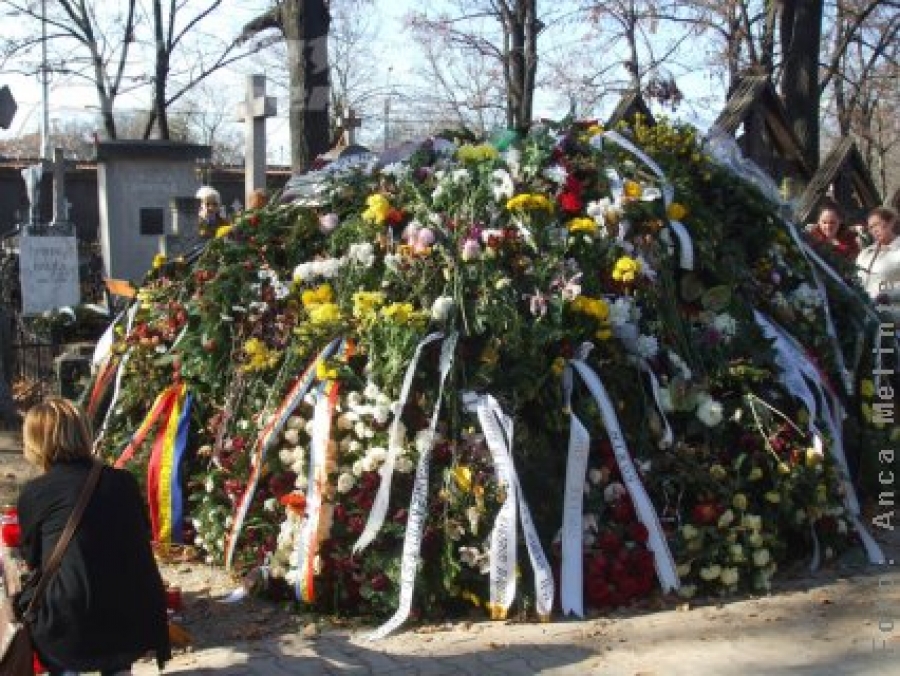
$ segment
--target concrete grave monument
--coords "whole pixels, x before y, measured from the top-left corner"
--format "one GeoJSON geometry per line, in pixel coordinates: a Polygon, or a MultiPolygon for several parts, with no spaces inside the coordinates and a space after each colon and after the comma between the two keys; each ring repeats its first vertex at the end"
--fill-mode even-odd
{"type": "Polygon", "coordinates": [[[197,161],[211,157],[211,147],[166,141],[117,141],[99,142],[97,149],[100,226],[100,240],[106,277],[139,283],[149,269],[156,254],[184,248],[185,243],[196,238],[197,219],[195,210],[192,218],[186,211],[201,183],[196,170],[197,161]]]}

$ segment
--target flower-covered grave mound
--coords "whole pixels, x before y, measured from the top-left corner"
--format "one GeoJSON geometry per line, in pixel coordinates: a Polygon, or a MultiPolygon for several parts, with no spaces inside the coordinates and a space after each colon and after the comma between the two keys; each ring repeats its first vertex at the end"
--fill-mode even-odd
{"type": "Polygon", "coordinates": [[[392,164],[374,161],[304,176],[295,199],[245,213],[189,260],[158,260],[130,308],[114,325],[112,346],[87,398],[107,458],[143,480],[157,540],[195,546],[207,559],[243,571],[263,567],[270,589],[320,610],[388,617],[383,634],[410,617],[458,613],[476,607],[495,618],[517,611],[576,613],[619,606],[661,592],[689,596],[767,589],[780,564],[808,557],[830,558],[858,541],[875,560],[879,548],[858,525],[842,428],[859,418],[856,392],[873,326],[857,288],[839,262],[810,248],[764,192],[702,143],[692,128],[664,125],[609,132],[587,123],[541,124],[523,138],[469,146],[434,138],[392,164]]]}

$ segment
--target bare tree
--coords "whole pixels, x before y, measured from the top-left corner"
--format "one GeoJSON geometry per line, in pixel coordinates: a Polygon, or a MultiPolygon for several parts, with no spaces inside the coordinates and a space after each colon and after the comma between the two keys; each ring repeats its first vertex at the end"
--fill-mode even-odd
{"type": "Polygon", "coordinates": [[[85,0],[59,0],[46,4],[46,14],[42,15],[41,4],[24,0],[1,0],[4,28],[16,26],[22,30],[19,37],[7,35],[3,50],[4,61],[12,60],[27,66],[19,71],[30,74],[40,73],[41,65],[28,59],[37,59],[42,41],[42,23],[47,28],[48,66],[50,71],[89,81],[95,87],[105,134],[110,138],[117,138],[117,132],[114,108],[117,97],[124,92],[144,84],[142,77],[126,76],[126,69],[139,23],[136,11],[136,0],[125,0],[113,11],[99,11],[102,3],[85,0]]]}
{"type": "Polygon", "coordinates": [[[492,61],[501,73],[505,92],[506,124],[511,129],[526,129],[532,119],[538,63],[538,35],[546,25],[547,19],[538,16],[537,0],[454,0],[451,4],[453,11],[430,16],[424,12],[413,12],[409,18],[410,25],[422,43],[438,38],[447,48],[460,50],[466,56],[476,55],[480,58],[492,61]]]}

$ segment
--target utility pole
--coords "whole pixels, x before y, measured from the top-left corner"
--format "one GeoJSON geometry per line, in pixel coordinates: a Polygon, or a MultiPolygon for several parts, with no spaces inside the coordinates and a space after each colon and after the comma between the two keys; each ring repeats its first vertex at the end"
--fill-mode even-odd
{"type": "Polygon", "coordinates": [[[42,89],[41,143],[40,159],[48,161],[52,159],[50,151],[50,132],[49,109],[49,70],[47,62],[47,32],[46,9],[46,0],[41,0],[41,14],[42,36],[41,42],[42,50],[42,57],[40,71],[40,77],[42,89]]]}

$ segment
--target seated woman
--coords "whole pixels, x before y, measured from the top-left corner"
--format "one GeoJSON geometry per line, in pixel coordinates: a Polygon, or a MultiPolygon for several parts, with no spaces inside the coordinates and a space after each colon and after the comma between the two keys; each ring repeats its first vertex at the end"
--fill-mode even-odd
{"type": "Polygon", "coordinates": [[[816,242],[829,245],[838,254],[850,261],[855,260],[860,250],[859,244],[853,231],[844,225],[840,212],[836,206],[828,205],[821,209],[816,223],[807,230],[810,237],[816,242]]]}
{"type": "MultiPolygon", "coordinates": [[[[105,466],[58,569],[45,590],[30,626],[35,650],[52,675],[69,672],[100,671],[103,675],[128,674],[134,661],[154,650],[160,668],[170,654],[164,586],[151,549],[149,523],[137,481],[128,471],[105,466]]],[[[24,486],[18,501],[22,556],[32,571],[46,567],[96,460],[92,456],[92,442],[87,419],[81,410],[63,398],[50,398],[27,411],[23,426],[24,458],[44,472],[24,486]]],[[[20,610],[27,607],[35,588],[26,586],[18,602],[20,610]]]]}

